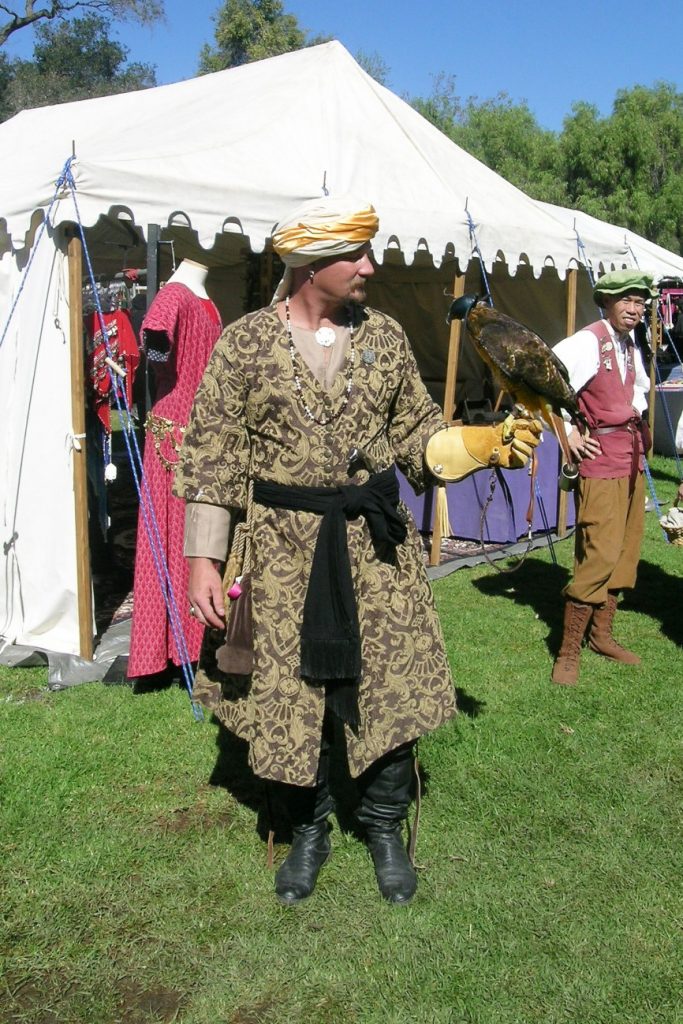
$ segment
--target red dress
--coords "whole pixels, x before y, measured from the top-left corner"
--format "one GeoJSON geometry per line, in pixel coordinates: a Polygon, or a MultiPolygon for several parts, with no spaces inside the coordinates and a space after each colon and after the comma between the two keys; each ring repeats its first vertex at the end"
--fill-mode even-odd
{"type": "MultiPolygon", "coordinates": [[[[91,396],[95,411],[107,434],[111,434],[110,404],[112,399],[111,388],[112,377],[104,360],[108,354],[101,328],[100,317],[96,312],[85,318],[85,325],[88,338],[86,370],[91,389],[91,396]]],[[[132,404],[133,383],[140,356],[135,335],[128,312],[124,310],[111,311],[101,314],[107,333],[109,349],[112,359],[126,370],[124,381],[128,409],[132,404]]]]}
{"type": "Polygon", "coordinates": [[[146,423],[143,495],[138,520],[134,581],[134,599],[128,677],[153,674],[166,670],[169,660],[178,665],[186,661],[183,650],[178,651],[160,583],[152,547],[158,553],[164,579],[162,555],[166,563],[178,613],[176,633],[182,630],[190,661],[198,660],[204,627],[189,615],[187,592],[189,569],[183,554],[184,502],[171,493],[174,467],[195,394],[214,345],[222,330],[219,312],[210,300],[199,298],[183,284],[168,283],[156,296],[142,323],[141,336],[148,360],[155,365],[156,399],[146,423]],[[153,521],[158,527],[159,545],[153,521]]]}

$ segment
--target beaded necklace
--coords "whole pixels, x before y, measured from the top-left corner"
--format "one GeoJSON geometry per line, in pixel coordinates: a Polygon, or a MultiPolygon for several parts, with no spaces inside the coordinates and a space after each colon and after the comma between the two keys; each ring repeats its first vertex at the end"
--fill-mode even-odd
{"type": "Polygon", "coordinates": [[[348,403],[353,385],[353,375],[355,360],[354,325],[352,311],[347,306],[348,322],[348,328],[350,336],[350,346],[348,354],[348,366],[344,397],[342,404],[335,416],[325,417],[316,417],[305,400],[300,376],[296,368],[296,353],[293,338],[289,306],[290,298],[288,294],[285,299],[285,313],[286,329],[294,376],[295,390],[307,418],[321,426],[327,425],[343,413],[348,403]]]}

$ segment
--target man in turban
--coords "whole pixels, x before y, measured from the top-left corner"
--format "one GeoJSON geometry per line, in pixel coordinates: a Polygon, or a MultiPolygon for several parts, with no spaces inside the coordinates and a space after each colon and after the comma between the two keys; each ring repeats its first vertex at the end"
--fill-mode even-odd
{"type": "Polygon", "coordinates": [[[568,434],[569,445],[579,465],[578,497],[573,580],[565,590],[565,607],[562,643],[551,674],[554,683],[573,686],[578,680],[582,640],[588,629],[588,646],[595,652],[623,664],[638,665],[641,658],[615,641],[612,632],[619,591],[635,586],[644,522],[645,501],[643,476],[644,460],[649,448],[649,431],[642,418],[647,406],[649,379],[633,335],[650,299],[656,296],[652,277],[637,270],[623,270],[606,273],[596,282],[593,297],[605,316],[559,343],[554,350],[567,368],[571,385],[578,394],[579,407],[591,428],[586,437],[573,427],[568,434]]]}
{"type": "Polygon", "coordinates": [[[455,710],[454,689],[417,532],[399,497],[396,465],[419,493],[433,481],[424,457],[431,436],[454,431],[465,444],[439,448],[439,470],[453,480],[491,463],[521,467],[538,441],[538,426],[521,422],[498,428],[448,428],[424,387],[405,333],[390,316],[365,306],[366,281],[374,274],[370,243],[379,225],[373,206],[350,197],[307,202],[276,228],[272,244],[287,269],[272,304],[237,320],[220,337],[197,394],[176,477],[176,492],[187,500],[186,554],[191,561],[189,598],[196,617],[208,627],[194,695],[212,708],[223,725],[248,741],[251,766],[285,806],[293,831],[292,848],[275,876],[276,896],[287,906],[311,895],[320,869],[330,853],[328,768],[330,739],[344,735],[349,770],[359,789],[358,820],[364,828],[382,896],[392,903],[408,903],[418,883],[401,834],[412,791],[414,741],[450,718],[455,710]],[[225,643],[225,604],[220,571],[226,558],[230,520],[243,511],[251,528],[251,579],[253,666],[237,665],[225,643]]]}

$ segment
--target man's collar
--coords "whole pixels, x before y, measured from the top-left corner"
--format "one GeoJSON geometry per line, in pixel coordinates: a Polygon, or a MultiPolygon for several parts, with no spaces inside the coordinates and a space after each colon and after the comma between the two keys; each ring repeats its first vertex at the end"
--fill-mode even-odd
{"type": "Polygon", "coordinates": [[[633,332],[628,332],[624,334],[618,333],[616,329],[609,320],[605,319],[608,329],[614,341],[617,341],[625,345],[634,345],[634,336],[633,332]]]}

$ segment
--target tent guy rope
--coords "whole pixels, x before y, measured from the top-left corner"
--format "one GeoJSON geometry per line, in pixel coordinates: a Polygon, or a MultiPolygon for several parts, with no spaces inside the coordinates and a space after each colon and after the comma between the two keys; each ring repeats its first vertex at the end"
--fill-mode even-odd
{"type": "MultiPolygon", "coordinates": [[[[167,610],[171,631],[179,654],[182,660],[180,667],[189,696],[194,717],[198,721],[205,720],[201,706],[193,700],[194,679],[186,641],[166,560],[158,524],[145,473],[126,392],[118,367],[113,358],[108,332],[96,287],[94,273],[76,196],[77,186],[71,169],[76,157],[72,155],[66,162],[56,184],[55,191],[35,242],[0,339],[0,347],[6,336],[34,258],[55,204],[66,188],[70,192],[76,215],[80,239],[85,257],[88,275],[94,294],[97,315],[107,355],[106,363],[111,382],[111,388],[123,428],[122,432],[155,565],[158,580],[167,610]]],[[[80,435],[71,434],[72,447],[80,451],[80,435]]]]}

